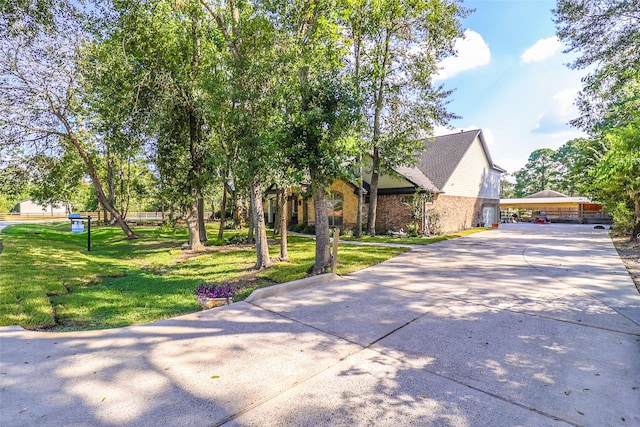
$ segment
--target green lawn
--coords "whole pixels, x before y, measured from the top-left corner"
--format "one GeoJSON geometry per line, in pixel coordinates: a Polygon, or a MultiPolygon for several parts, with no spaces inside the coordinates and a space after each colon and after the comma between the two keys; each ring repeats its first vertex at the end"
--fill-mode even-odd
{"type": "MultiPolygon", "coordinates": [[[[127,241],[120,229],[115,227],[92,227],[92,251],[86,252],[86,234],[71,234],[69,222],[55,224],[25,224],[6,227],[0,236],[3,249],[0,255],[0,325],[19,325],[32,329],[72,330],[109,328],[149,322],[199,310],[193,291],[201,284],[231,281],[242,288],[235,300],[248,296],[255,288],[302,278],[314,262],[315,241],[298,237],[289,237],[290,261],[277,264],[256,274],[250,269],[255,261],[254,250],[245,246],[219,246],[225,243],[214,238],[207,252],[187,258],[179,246],[187,240],[186,229],[168,230],[159,227],[135,227],[140,239],[127,241]]],[[[338,274],[345,274],[385,260],[407,250],[403,248],[347,245],[340,245],[338,274]]],[[[209,236],[217,236],[217,228],[210,224],[209,236]]],[[[278,246],[271,248],[274,258],[278,253],[278,246]]],[[[227,231],[226,238],[241,231],[227,231]]]]}
{"type": "Polygon", "coordinates": [[[410,244],[408,245],[425,245],[447,240],[483,231],[489,230],[491,228],[479,227],[450,234],[430,237],[404,237],[404,238],[381,235],[373,237],[366,235],[364,235],[360,238],[341,236],[340,240],[360,242],[377,243],[410,244]]]}

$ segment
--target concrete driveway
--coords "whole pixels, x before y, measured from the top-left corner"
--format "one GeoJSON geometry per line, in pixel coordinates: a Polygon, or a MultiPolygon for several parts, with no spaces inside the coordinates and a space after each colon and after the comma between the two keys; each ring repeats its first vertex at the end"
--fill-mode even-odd
{"type": "Polygon", "coordinates": [[[53,334],[24,331],[18,327],[0,328],[0,426],[183,426],[306,426],[310,425],[453,426],[625,426],[640,425],[640,297],[605,231],[579,225],[506,224],[495,230],[423,247],[357,273],[295,291],[144,325],[111,330],[53,334]]]}

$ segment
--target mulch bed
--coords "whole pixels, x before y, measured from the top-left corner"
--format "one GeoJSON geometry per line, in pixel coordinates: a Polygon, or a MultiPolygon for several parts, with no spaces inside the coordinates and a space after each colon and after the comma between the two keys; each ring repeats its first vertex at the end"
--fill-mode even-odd
{"type": "Polygon", "coordinates": [[[613,236],[613,241],[617,251],[639,292],[640,292],[640,246],[638,243],[630,241],[629,237],[617,237],[613,236]]]}

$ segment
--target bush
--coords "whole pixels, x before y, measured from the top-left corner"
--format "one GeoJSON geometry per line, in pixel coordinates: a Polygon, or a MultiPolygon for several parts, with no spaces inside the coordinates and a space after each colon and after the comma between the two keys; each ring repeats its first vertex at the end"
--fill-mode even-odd
{"type": "Polygon", "coordinates": [[[350,228],[346,228],[342,230],[341,231],[341,235],[346,236],[344,237],[349,237],[353,236],[353,230],[350,228]]]}
{"type": "Polygon", "coordinates": [[[408,224],[407,227],[407,236],[410,237],[418,237],[417,225],[413,224],[408,224]]]}
{"type": "Polygon", "coordinates": [[[233,244],[241,244],[245,243],[246,239],[243,235],[237,234],[235,234],[230,237],[224,239],[226,244],[228,245],[233,244]]]}
{"type": "Polygon", "coordinates": [[[315,225],[311,225],[309,224],[310,225],[305,225],[302,231],[305,234],[315,234],[315,225]]]}
{"type": "Polygon", "coordinates": [[[225,220],[224,227],[224,229],[228,229],[226,230],[232,229],[236,229],[236,226],[234,221],[232,220],[225,220]]]}
{"type": "Polygon", "coordinates": [[[294,232],[304,233],[304,228],[305,230],[306,226],[305,224],[291,224],[288,226],[288,230],[294,232]]]}

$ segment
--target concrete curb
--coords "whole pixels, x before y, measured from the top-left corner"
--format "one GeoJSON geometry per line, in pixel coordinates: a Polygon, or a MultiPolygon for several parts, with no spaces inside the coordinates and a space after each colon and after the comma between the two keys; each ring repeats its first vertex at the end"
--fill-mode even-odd
{"type": "Polygon", "coordinates": [[[311,286],[328,282],[336,279],[340,276],[332,273],[327,273],[297,280],[272,286],[265,288],[257,289],[250,294],[244,301],[249,303],[272,296],[278,296],[291,291],[311,286]]]}

